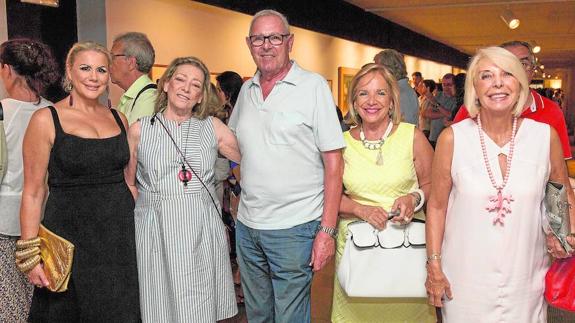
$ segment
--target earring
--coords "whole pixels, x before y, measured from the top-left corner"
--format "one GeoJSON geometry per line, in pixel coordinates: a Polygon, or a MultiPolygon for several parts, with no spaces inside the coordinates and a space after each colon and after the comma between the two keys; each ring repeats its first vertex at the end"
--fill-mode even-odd
{"type": "Polygon", "coordinates": [[[73,87],[72,84],[70,80],[66,80],[64,87],[64,90],[69,93],[70,92],[71,92],[73,87]]]}
{"type": "Polygon", "coordinates": [[[110,99],[108,97],[107,104],[108,108],[111,109],[112,109],[112,104],[110,99]]]}
{"type": "Polygon", "coordinates": [[[390,105],[388,112],[389,118],[393,118],[393,105],[390,105]]]}
{"type": "Polygon", "coordinates": [[[73,97],[70,93],[69,98],[69,106],[72,107],[73,105],[73,97]]]}

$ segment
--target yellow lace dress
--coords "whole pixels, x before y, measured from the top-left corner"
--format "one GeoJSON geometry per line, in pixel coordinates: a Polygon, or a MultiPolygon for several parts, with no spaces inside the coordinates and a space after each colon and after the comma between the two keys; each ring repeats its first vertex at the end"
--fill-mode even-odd
{"type": "MultiPolygon", "coordinates": [[[[397,197],[407,194],[418,184],[413,158],[414,124],[400,123],[396,130],[389,136],[382,148],[383,162],[381,166],[376,164],[378,151],[365,149],[362,142],[353,138],[349,131],[344,133],[346,147],[343,154],[345,165],[343,180],[346,194],[353,200],[366,205],[377,205],[389,210],[397,197]]],[[[436,322],[434,307],[428,306],[425,298],[349,298],[342,289],[335,275],[331,322],[355,322],[359,323],[378,322],[409,323],[436,322]]],[[[347,231],[347,224],[358,219],[346,219],[340,218],[338,239],[336,250],[336,269],[344,250],[347,231]]],[[[423,210],[416,214],[417,218],[424,219],[423,210]]],[[[381,268],[381,272],[384,276],[386,268],[381,268]]],[[[395,265],[391,262],[389,266],[395,265]]]]}

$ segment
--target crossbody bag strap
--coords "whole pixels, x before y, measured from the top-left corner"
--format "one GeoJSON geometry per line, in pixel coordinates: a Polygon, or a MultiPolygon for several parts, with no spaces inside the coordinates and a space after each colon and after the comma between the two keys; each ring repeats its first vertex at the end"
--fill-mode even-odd
{"type": "Polygon", "coordinates": [[[3,121],[4,120],[2,103],[0,101],[0,131],[3,133],[0,133],[0,183],[2,182],[5,174],[6,174],[7,162],[7,146],[5,130],[4,128],[3,121]]]}
{"type": "Polygon", "coordinates": [[[130,112],[133,111],[134,106],[140,95],[144,92],[150,89],[157,89],[157,85],[153,83],[149,83],[151,84],[148,84],[139,91],[134,100],[130,109],[130,112]]]}

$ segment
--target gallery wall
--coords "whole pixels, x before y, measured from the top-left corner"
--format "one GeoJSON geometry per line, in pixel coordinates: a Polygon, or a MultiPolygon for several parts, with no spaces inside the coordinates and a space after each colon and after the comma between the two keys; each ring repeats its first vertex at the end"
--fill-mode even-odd
{"type": "MultiPolygon", "coordinates": [[[[187,0],[106,0],[106,22],[108,47],[110,47],[115,36],[126,31],[139,31],[147,34],[156,50],[156,64],[168,64],[175,57],[192,55],[201,58],[212,72],[217,73],[232,69],[243,76],[252,76],[256,69],[245,42],[251,17],[247,15],[187,0]]],[[[338,67],[358,68],[371,60],[380,49],[299,28],[292,28],[295,38],[291,57],[303,67],[316,72],[331,81],[334,98],[337,102],[338,67]]],[[[451,66],[409,56],[406,56],[408,74],[420,70],[425,78],[438,79],[444,74],[453,71],[451,66]]],[[[122,91],[116,86],[111,86],[111,97],[114,105],[118,101],[122,91]]]]}

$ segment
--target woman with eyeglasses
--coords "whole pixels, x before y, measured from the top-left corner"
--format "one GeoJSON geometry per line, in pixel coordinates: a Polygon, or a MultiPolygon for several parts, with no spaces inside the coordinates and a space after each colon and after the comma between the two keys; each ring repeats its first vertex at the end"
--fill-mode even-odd
{"type": "MultiPolygon", "coordinates": [[[[549,265],[549,254],[557,258],[568,256],[556,239],[544,233],[544,209],[543,202],[547,180],[558,182],[570,188],[560,140],[555,130],[547,124],[520,117],[529,94],[528,78],[519,60],[511,52],[499,47],[490,47],[479,50],[469,65],[465,86],[465,103],[471,117],[448,128],[440,135],[433,164],[431,197],[428,202],[426,230],[428,260],[426,285],[430,304],[442,308],[443,322],[547,322],[547,306],[543,299],[545,274],[549,265]]],[[[572,190],[568,188],[568,199],[572,205],[575,201],[572,190]]],[[[575,247],[575,239],[568,237],[568,242],[575,247]]],[[[575,209],[570,209],[571,219],[575,216],[575,209]]],[[[575,225],[572,220],[572,232],[575,225]]]]}
{"type": "Polygon", "coordinates": [[[135,212],[138,265],[143,322],[214,322],[234,316],[237,312],[227,240],[220,213],[221,207],[215,192],[215,164],[219,152],[226,158],[239,162],[240,156],[235,136],[218,118],[209,116],[215,110],[222,107],[210,107],[211,97],[217,95],[210,89],[210,75],[204,63],[194,57],[181,57],[172,61],[160,80],[154,115],[142,118],[131,126],[129,133],[131,156],[127,177],[127,181],[137,195],[135,212]]]}
{"type": "Polygon", "coordinates": [[[0,78],[9,96],[0,102],[3,115],[8,157],[5,177],[0,179],[0,322],[24,322],[27,318],[32,296],[33,285],[28,282],[26,276],[19,272],[16,266],[15,255],[16,242],[20,234],[20,205],[23,186],[23,176],[22,144],[27,126],[34,112],[53,103],[42,97],[46,88],[57,81],[60,77],[57,69],[57,65],[47,45],[27,39],[14,39],[3,43],[0,47],[0,78]]]}

